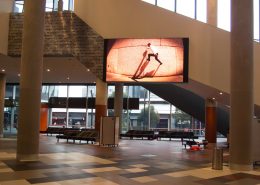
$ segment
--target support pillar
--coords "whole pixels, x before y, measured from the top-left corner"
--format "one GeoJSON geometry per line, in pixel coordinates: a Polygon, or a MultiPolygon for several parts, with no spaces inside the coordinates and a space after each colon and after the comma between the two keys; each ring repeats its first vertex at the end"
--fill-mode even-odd
{"type": "Polygon", "coordinates": [[[208,98],[207,100],[206,98],[205,116],[206,114],[205,123],[205,138],[208,142],[209,143],[209,147],[214,147],[216,144],[217,125],[217,103],[214,99],[210,98],[208,98]]]}
{"type": "Polygon", "coordinates": [[[231,67],[231,98],[230,121],[230,169],[235,170],[252,170],[252,141],[251,137],[252,133],[253,113],[253,83],[254,79],[253,60],[253,0],[243,1],[245,0],[231,0],[231,67]]]}
{"type": "Polygon", "coordinates": [[[95,115],[95,130],[99,131],[100,129],[100,127],[101,117],[106,116],[107,116],[107,83],[104,82],[98,78],[96,80],[96,101],[95,106],[96,110],[95,115]]]}
{"type": "Polygon", "coordinates": [[[207,0],[207,23],[213,26],[217,27],[217,16],[218,4],[218,0],[207,0]]]}
{"type": "Polygon", "coordinates": [[[19,124],[17,138],[17,160],[22,161],[31,161],[38,160],[39,148],[39,132],[40,118],[41,96],[43,56],[44,28],[45,0],[26,0],[24,5],[25,9],[24,14],[23,35],[21,61],[21,67],[20,71],[21,75],[20,82],[20,89],[19,112],[18,122],[19,124]]]}
{"type": "Polygon", "coordinates": [[[6,75],[4,73],[0,73],[0,138],[4,137],[3,136],[4,122],[4,110],[5,96],[6,80],[6,75]]]}
{"type": "Polygon", "coordinates": [[[122,119],[123,103],[123,85],[121,82],[120,84],[116,84],[115,86],[115,90],[114,105],[114,116],[120,117],[119,118],[119,134],[121,133],[122,129],[122,119]]]}
{"type": "Polygon", "coordinates": [[[62,12],[63,10],[63,0],[59,0],[58,3],[58,12],[62,12]]]}

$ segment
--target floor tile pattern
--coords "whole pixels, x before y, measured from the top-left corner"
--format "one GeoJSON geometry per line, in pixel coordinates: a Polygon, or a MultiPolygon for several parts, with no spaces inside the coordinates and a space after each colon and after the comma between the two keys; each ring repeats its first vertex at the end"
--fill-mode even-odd
{"type": "Polygon", "coordinates": [[[228,151],[225,150],[224,160],[225,164],[223,170],[215,170],[211,169],[211,164],[212,150],[208,149],[196,151],[192,151],[183,147],[180,141],[162,141],[130,140],[121,140],[118,147],[100,147],[99,145],[72,143],[61,142],[57,143],[55,136],[40,135],[40,152],[39,161],[31,162],[18,162],[15,157],[16,139],[0,139],[0,185],[28,185],[32,184],[43,185],[79,185],[83,184],[98,185],[166,185],[170,184],[187,185],[260,185],[260,169],[258,165],[254,170],[249,172],[233,171],[228,168],[228,151]]]}

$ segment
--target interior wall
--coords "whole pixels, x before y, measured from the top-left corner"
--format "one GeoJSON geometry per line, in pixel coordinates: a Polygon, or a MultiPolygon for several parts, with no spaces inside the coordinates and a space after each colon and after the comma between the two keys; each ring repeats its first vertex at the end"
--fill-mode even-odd
{"type": "MultiPolygon", "coordinates": [[[[75,0],[75,13],[92,27],[96,31],[105,38],[147,38],[180,37],[187,37],[190,39],[189,60],[189,77],[192,79],[220,90],[229,93],[230,89],[230,33],[226,31],[217,28],[164,9],[138,0],[75,0]]],[[[259,44],[255,44],[255,69],[259,68],[260,51],[259,44]]],[[[255,83],[255,100],[256,104],[260,105],[260,84],[255,83]]],[[[255,79],[260,79],[259,75],[255,70],[255,79]]]]}
{"type": "Polygon", "coordinates": [[[3,54],[7,55],[8,44],[8,40],[9,24],[9,13],[12,12],[14,0],[1,0],[0,3],[0,23],[1,27],[0,32],[0,53],[3,54]]]}

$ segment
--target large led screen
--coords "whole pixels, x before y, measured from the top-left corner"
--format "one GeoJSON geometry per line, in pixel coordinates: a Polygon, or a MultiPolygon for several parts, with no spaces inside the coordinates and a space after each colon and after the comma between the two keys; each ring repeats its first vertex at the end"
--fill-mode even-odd
{"type": "Polygon", "coordinates": [[[157,39],[105,39],[105,80],[108,82],[187,82],[188,78],[188,38],[161,38],[157,39]]]}

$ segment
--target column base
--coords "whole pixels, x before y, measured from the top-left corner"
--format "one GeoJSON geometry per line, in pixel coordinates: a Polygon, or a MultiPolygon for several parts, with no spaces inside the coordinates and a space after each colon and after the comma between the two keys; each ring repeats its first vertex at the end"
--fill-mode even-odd
{"type": "Polygon", "coordinates": [[[253,164],[243,165],[245,164],[238,164],[230,163],[229,166],[231,170],[242,171],[249,171],[253,170],[253,164]]]}
{"type": "Polygon", "coordinates": [[[208,143],[207,146],[208,149],[213,149],[217,146],[216,143],[208,143]]]}
{"type": "Polygon", "coordinates": [[[17,154],[16,156],[16,160],[22,162],[37,161],[39,161],[39,157],[38,154],[17,154]]]}

